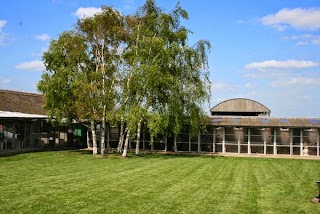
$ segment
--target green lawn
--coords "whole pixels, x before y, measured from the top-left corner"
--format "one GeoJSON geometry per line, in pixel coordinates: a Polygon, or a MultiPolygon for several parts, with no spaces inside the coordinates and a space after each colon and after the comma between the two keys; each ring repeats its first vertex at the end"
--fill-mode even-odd
{"type": "Polygon", "coordinates": [[[320,177],[320,160],[263,159],[253,158],[182,156],[147,155],[122,159],[113,155],[104,159],[80,152],[74,151],[62,151],[58,152],[46,152],[32,153],[0,158],[0,213],[291,213],[320,213],[320,204],[312,204],[309,200],[318,194],[316,182],[320,177]]]}

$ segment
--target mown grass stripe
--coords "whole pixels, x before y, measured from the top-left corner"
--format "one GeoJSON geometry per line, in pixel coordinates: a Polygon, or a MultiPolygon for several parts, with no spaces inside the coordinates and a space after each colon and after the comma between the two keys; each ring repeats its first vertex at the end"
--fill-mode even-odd
{"type": "Polygon", "coordinates": [[[320,206],[310,203],[309,200],[317,194],[316,180],[320,178],[319,161],[305,160],[213,157],[189,156],[144,155],[140,157],[132,157],[125,159],[112,155],[106,158],[98,158],[91,155],[73,151],[61,151],[23,154],[10,157],[0,158],[0,207],[1,213],[136,213],[320,213],[320,206]]]}

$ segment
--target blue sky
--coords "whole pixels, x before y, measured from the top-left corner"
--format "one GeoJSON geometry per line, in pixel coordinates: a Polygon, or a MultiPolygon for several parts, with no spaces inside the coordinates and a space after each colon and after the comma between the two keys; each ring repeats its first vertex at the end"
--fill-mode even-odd
{"type": "MultiPolygon", "coordinates": [[[[181,6],[189,12],[189,20],[182,23],[193,32],[189,38],[190,45],[201,39],[209,40],[212,46],[209,56],[210,74],[212,93],[211,99],[207,109],[224,100],[239,97],[257,100],[269,108],[272,116],[285,117],[320,117],[320,94],[318,90],[320,83],[320,4],[319,0],[297,0],[293,1],[283,0],[199,0],[195,1],[187,0],[181,0],[181,6]]],[[[37,92],[36,85],[40,79],[44,67],[41,61],[43,52],[47,50],[50,40],[55,39],[64,31],[72,29],[78,18],[84,15],[90,15],[97,11],[101,5],[112,6],[125,14],[134,13],[137,7],[143,4],[144,0],[35,0],[31,1],[11,0],[2,0],[0,10],[0,88],[4,89],[31,92],[37,92]]],[[[157,4],[168,12],[175,7],[176,1],[158,0],[157,4]]]]}

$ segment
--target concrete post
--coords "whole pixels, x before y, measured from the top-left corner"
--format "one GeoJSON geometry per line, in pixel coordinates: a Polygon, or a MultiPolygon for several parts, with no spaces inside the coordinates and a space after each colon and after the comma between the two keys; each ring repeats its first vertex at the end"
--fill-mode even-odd
{"type": "Polygon", "coordinates": [[[241,146],[240,135],[240,131],[238,131],[238,154],[242,153],[241,152],[241,146]]]}
{"type": "Polygon", "coordinates": [[[200,142],[201,144],[200,140],[201,142],[201,134],[199,129],[198,136],[198,153],[202,152],[201,151],[201,147],[200,142]]]}
{"type": "Polygon", "coordinates": [[[213,143],[212,152],[215,153],[216,151],[215,147],[216,141],[216,128],[213,128],[213,143]]]}
{"type": "Polygon", "coordinates": [[[223,126],[223,135],[222,148],[222,152],[223,154],[226,153],[225,142],[225,129],[223,126]]]}
{"type": "Polygon", "coordinates": [[[267,132],[265,128],[264,133],[264,155],[266,155],[267,145],[267,132]]]}
{"type": "Polygon", "coordinates": [[[191,152],[191,138],[192,136],[190,130],[189,132],[189,152],[191,152]]]}
{"type": "Polygon", "coordinates": [[[319,138],[319,128],[317,131],[317,157],[319,157],[320,155],[320,151],[319,138]]]}
{"type": "Polygon", "coordinates": [[[277,140],[276,136],[277,132],[276,133],[276,128],[274,128],[274,140],[273,138],[274,142],[273,141],[274,145],[274,155],[277,155],[277,145],[276,138],[277,140]]]}
{"type": "Polygon", "coordinates": [[[303,130],[304,129],[300,128],[300,156],[303,156],[303,130]]]}
{"type": "Polygon", "coordinates": [[[290,139],[290,156],[294,155],[293,154],[293,132],[292,128],[289,129],[290,139]]]}
{"type": "Polygon", "coordinates": [[[251,138],[250,140],[251,136],[251,130],[252,129],[248,128],[248,143],[247,141],[248,145],[248,154],[251,154],[251,138]]]}

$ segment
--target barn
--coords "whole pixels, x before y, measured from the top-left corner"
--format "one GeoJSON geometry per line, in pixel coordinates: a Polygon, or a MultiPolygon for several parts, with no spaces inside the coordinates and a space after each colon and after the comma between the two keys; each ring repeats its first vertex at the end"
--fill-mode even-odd
{"type": "MultiPolygon", "coordinates": [[[[166,152],[170,151],[178,153],[184,152],[206,154],[264,155],[279,156],[307,156],[320,158],[319,136],[320,124],[320,118],[303,118],[271,117],[271,110],[264,105],[256,101],[244,98],[228,99],[218,104],[211,109],[206,124],[202,124],[207,128],[199,130],[198,134],[192,135],[189,133],[188,126],[185,126],[182,132],[177,135],[169,134],[165,136],[160,136],[150,145],[150,135],[144,131],[139,148],[146,151],[161,151],[166,152]]],[[[62,125],[54,127],[48,120],[47,113],[44,109],[43,96],[38,94],[29,93],[5,90],[0,90],[0,152],[6,150],[16,150],[49,147],[63,147],[67,146],[80,147],[90,146],[90,130],[80,124],[62,125]]],[[[106,131],[106,145],[109,150],[116,149],[118,144],[120,133],[120,128],[116,125],[109,125],[106,131]]],[[[135,141],[131,140],[129,144],[129,149],[135,148],[135,141]]],[[[98,124],[97,129],[98,138],[100,133],[98,124]]]]}
{"type": "Polygon", "coordinates": [[[307,156],[319,158],[319,140],[320,118],[298,118],[276,117],[271,117],[271,110],[262,104],[253,100],[242,98],[237,98],[224,101],[211,108],[205,130],[201,131],[195,136],[190,134],[187,127],[179,134],[174,136],[172,141],[170,138],[164,140],[165,145],[164,148],[178,152],[207,153],[219,154],[223,155],[230,154],[241,155],[288,156],[307,156]]]}
{"type": "Polygon", "coordinates": [[[76,134],[81,134],[81,129],[74,125],[74,127],[66,126],[59,126],[53,127],[51,123],[48,120],[47,113],[43,107],[43,96],[39,94],[30,93],[7,90],[0,90],[0,151],[13,150],[21,150],[48,147],[62,147],[74,145],[74,140],[78,138],[76,134]]]}
{"type": "Polygon", "coordinates": [[[210,111],[210,121],[208,125],[213,128],[214,142],[213,152],[225,153],[275,155],[282,155],[315,156],[319,157],[319,138],[320,118],[297,118],[275,117],[270,117],[271,110],[262,104],[253,100],[241,98],[237,98],[224,101],[213,107],[210,111]]]}

